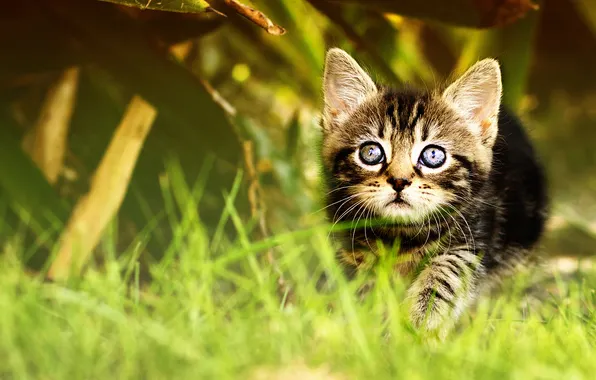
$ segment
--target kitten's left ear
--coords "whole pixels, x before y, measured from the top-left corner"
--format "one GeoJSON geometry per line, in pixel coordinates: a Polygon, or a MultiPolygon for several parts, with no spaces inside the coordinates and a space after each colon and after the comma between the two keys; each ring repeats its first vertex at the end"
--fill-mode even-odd
{"type": "Polygon", "coordinates": [[[325,68],[323,82],[325,108],[324,109],[324,128],[329,129],[334,125],[341,123],[358,106],[369,96],[376,93],[377,89],[374,83],[370,77],[349,54],[338,48],[331,48],[326,55],[325,68]]]}
{"type": "Polygon", "coordinates": [[[454,107],[457,112],[469,121],[468,122],[474,133],[479,134],[482,138],[483,143],[492,147],[496,138],[498,130],[498,116],[501,100],[502,92],[501,73],[499,65],[497,61],[493,59],[484,59],[473,66],[461,77],[448,87],[443,94],[443,98],[454,107]]]}

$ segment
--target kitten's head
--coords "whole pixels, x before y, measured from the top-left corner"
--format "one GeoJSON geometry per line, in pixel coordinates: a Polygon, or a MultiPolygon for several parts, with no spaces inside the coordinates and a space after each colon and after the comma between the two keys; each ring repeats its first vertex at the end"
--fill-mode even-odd
{"type": "Polygon", "coordinates": [[[361,214],[367,217],[385,218],[400,223],[420,223],[445,207],[462,208],[469,204],[476,187],[488,178],[492,160],[492,149],[498,132],[498,115],[502,90],[500,69],[496,60],[488,59],[479,62],[444,90],[432,92],[400,91],[377,86],[365,71],[345,51],[335,48],[327,53],[324,80],[323,146],[322,151],[323,163],[330,182],[330,203],[337,202],[332,208],[335,220],[352,218],[361,214]]]}

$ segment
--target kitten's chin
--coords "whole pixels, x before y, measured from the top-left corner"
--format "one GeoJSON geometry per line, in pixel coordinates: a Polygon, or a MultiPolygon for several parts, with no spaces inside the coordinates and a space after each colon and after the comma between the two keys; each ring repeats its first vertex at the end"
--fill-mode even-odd
{"type": "Polygon", "coordinates": [[[413,207],[410,203],[403,201],[399,201],[397,202],[393,201],[383,206],[378,212],[384,219],[388,219],[399,224],[417,224],[425,221],[428,217],[428,213],[420,210],[427,210],[427,207],[413,207]]]}
{"type": "Polygon", "coordinates": [[[434,204],[428,200],[419,199],[409,194],[403,193],[397,197],[393,191],[375,197],[364,199],[372,209],[373,219],[380,219],[383,223],[388,222],[393,224],[408,225],[417,225],[428,222],[430,216],[436,209],[434,204]]]}

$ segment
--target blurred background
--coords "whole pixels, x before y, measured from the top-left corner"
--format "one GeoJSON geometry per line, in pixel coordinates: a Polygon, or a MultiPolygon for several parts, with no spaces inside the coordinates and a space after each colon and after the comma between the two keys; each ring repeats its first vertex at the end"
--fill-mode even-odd
{"type": "Polygon", "coordinates": [[[45,268],[56,274],[72,263],[72,250],[65,245],[82,245],[81,265],[91,257],[101,261],[102,240],[107,236],[116,242],[116,252],[134,246],[145,264],[162,259],[173,241],[183,239],[184,214],[196,209],[206,231],[217,240],[235,242],[238,230],[228,219],[240,221],[255,239],[323,223],[321,179],[317,162],[323,62],[326,49],[336,45],[351,53],[377,80],[399,86],[406,83],[430,87],[464,71],[479,58],[496,57],[502,62],[505,102],[518,111],[538,149],[548,174],[551,190],[552,216],[542,250],[550,257],[584,258],[593,255],[596,239],[596,75],[596,0],[431,0],[418,2],[373,0],[120,0],[22,0],[3,3],[0,17],[0,211],[0,252],[16,245],[23,260],[34,269],[45,268]]]}

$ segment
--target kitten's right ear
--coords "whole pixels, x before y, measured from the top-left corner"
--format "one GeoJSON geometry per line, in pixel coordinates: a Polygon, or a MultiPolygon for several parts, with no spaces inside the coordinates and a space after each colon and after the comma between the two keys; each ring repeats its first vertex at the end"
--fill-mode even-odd
{"type": "Polygon", "coordinates": [[[500,67],[497,61],[489,58],[478,62],[469,69],[457,80],[446,89],[443,94],[443,98],[457,110],[464,118],[468,120],[470,126],[474,132],[482,136],[483,140],[487,145],[492,146],[497,136],[498,128],[498,115],[500,108],[502,92],[501,74],[500,67]]]}
{"type": "Polygon", "coordinates": [[[377,89],[374,83],[370,77],[349,54],[338,48],[332,48],[327,52],[323,82],[325,107],[324,108],[324,128],[327,130],[344,120],[359,105],[369,96],[376,93],[377,89]]]}

